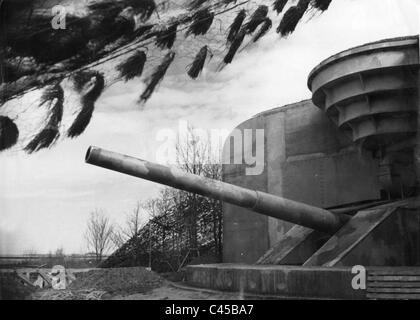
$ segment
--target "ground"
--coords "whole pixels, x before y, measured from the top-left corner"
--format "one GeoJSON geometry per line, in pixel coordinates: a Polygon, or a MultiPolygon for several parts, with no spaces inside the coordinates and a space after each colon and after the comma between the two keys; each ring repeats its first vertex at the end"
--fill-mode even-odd
{"type": "Polygon", "coordinates": [[[167,300],[201,300],[205,299],[222,300],[244,299],[245,297],[237,293],[220,292],[216,291],[189,287],[179,281],[183,277],[180,275],[165,275],[165,278],[158,274],[141,267],[135,267],[133,268],[116,268],[75,271],[76,280],[65,290],[55,290],[50,288],[44,289],[35,289],[23,284],[15,274],[11,272],[6,273],[4,272],[0,273],[0,299],[22,299],[45,300],[167,300]]]}
{"type": "Polygon", "coordinates": [[[238,294],[208,290],[184,287],[179,286],[170,282],[167,282],[156,288],[146,292],[129,294],[123,293],[112,295],[103,292],[90,289],[82,290],[65,290],[59,291],[50,289],[37,292],[32,295],[32,299],[37,300],[108,300],[208,300],[234,300],[242,298],[238,294]]]}
{"type": "Polygon", "coordinates": [[[194,288],[183,286],[177,284],[169,283],[162,286],[154,289],[147,293],[143,294],[133,294],[125,296],[115,296],[111,299],[134,300],[202,300],[235,300],[245,298],[235,293],[221,292],[217,291],[194,288]]]}

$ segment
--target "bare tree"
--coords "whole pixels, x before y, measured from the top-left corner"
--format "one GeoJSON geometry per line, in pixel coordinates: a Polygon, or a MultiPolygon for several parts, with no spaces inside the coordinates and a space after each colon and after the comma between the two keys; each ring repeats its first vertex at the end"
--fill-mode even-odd
{"type": "Polygon", "coordinates": [[[135,236],[144,225],[144,222],[141,216],[142,208],[142,204],[141,202],[137,202],[135,206],[132,210],[127,216],[126,221],[126,227],[124,231],[123,231],[126,237],[129,238],[135,236]]]}
{"type": "Polygon", "coordinates": [[[60,247],[56,249],[55,254],[58,258],[59,255],[60,257],[65,255],[64,252],[64,251],[63,247],[60,247]]]}
{"type": "MultiPolygon", "coordinates": [[[[209,136],[202,136],[198,135],[193,127],[189,126],[185,137],[179,137],[176,146],[176,150],[178,165],[184,171],[192,174],[201,175],[215,179],[220,179],[220,166],[212,153],[211,142],[209,136]]],[[[199,247],[198,243],[199,233],[199,227],[198,219],[199,214],[203,209],[212,211],[214,206],[219,206],[217,201],[213,202],[212,206],[208,206],[209,199],[202,200],[204,198],[194,194],[180,191],[180,196],[184,198],[184,202],[183,207],[185,207],[184,223],[188,231],[189,243],[190,249],[195,251],[199,254],[199,247]]]]}
{"type": "Polygon", "coordinates": [[[117,248],[121,246],[128,240],[137,235],[138,233],[145,224],[145,222],[142,217],[142,212],[145,205],[139,201],[135,205],[131,212],[129,212],[126,216],[125,226],[115,227],[114,228],[111,238],[112,241],[117,248]]]}
{"type": "Polygon", "coordinates": [[[115,227],[113,231],[111,236],[111,240],[114,246],[117,248],[121,247],[127,240],[127,238],[125,238],[121,227],[115,227]]]}
{"type": "Polygon", "coordinates": [[[113,246],[112,239],[113,232],[114,228],[110,222],[109,218],[105,216],[102,210],[96,208],[90,215],[88,222],[87,229],[85,233],[85,238],[87,242],[88,249],[94,252],[96,257],[96,261],[98,262],[102,261],[103,255],[111,250],[113,246]]]}
{"type": "Polygon", "coordinates": [[[58,247],[55,252],[54,257],[55,264],[59,264],[64,265],[65,263],[65,255],[63,247],[58,247]]]}
{"type": "MultiPolygon", "coordinates": [[[[139,214],[145,211],[150,219],[145,225],[138,230],[137,234],[129,239],[112,254],[103,265],[108,267],[117,266],[126,266],[149,265],[150,260],[154,270],[167,271],[176,271],[195,258],[211,259],[215,262],[220,260],[222,249],[222,206],[220,201],[196,195],[169,187],[161,188],[159,196],[142,203],[140,209],[137,205],[131,214],[130,226],[138,226],[139,214]]],[[[212,145],[207,133],[200,135],[194,128],[190,127],[186,136],[179,140],[175,147],[178,157],[178,167],[185,171],[214,179],[221,179],[221,166],[219,162],[220,145],[212,145]]]]}

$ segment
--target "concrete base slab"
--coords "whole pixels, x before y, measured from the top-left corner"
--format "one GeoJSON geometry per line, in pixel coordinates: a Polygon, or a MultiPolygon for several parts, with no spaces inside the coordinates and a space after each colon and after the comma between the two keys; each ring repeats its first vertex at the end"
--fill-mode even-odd
{"type": "Polygon", "coordinates": [[[261,294],[292,297],[309,298],[342,299],[366,299],[366,290],[356,290],[352,288],[352,280],[355,275],[351,273],[351,268],[347,267],[313,267],[291,266],[265,265],[222,264],[215,264],[211,265],[198,265],[186,267],[186,279],[188,285],[205,288],[224,291],[237,292],[240,294],[261,294]]]}

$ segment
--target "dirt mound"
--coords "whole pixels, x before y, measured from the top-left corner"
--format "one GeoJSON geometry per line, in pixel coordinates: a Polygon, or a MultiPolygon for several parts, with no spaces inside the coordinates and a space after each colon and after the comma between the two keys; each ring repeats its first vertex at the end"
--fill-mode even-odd
{"type": "Polygon", "coordinates": [[[55,290],[50,289],[44,290],[34,293],[32,297],[35,300],[100,300],[108,294],[104,291],[99,291],[94,289],[76,290],[55,290]]]}
{"type": "Polygon", "coordinates": [[[23,284],[21,279],[17,275],[13,273],[0,273],[0,300],[21,300],[30,299],[31,295],[36,289],[30,287],[23,284]]]}
{"type": "Polygon", "coordinates": [[[71,283],[70,288],[71,290],[92,289],[104,291],[110,294],[120,294],[143,293],[149,291],[162,285],[164,281],[160,276],[153,272],[147,270],[141,267],[133,267],[129,268],[114,268],[95,270],[90,270],[92,271],[77,273],[75,281],[71,283]]]}

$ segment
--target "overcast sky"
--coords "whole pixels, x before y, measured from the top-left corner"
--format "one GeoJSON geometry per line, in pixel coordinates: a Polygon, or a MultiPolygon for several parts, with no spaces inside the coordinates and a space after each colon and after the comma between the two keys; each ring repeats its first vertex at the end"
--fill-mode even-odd
{"type": "Polygon", "coordinates": [[[156,140],[159,130],[178,127],[179,120],[186,120],[198,128],[232,130],[236,125],[257,113],[276,107],[306,99],[311,96],[306,84],[307,77],[312,68],[324,59],[335,53],[357,45],[386,38],[418,34],[420,14],[417,0],[334,0],[327,13],[306,16],[294,34],[286,39],[279,39],[274,29],[256,45],[249,47],[238,55],[234,62],[218,74],[207,70],[197,82],[189,81],[184,74],[173,73],[166,78],[143,110],[135,103],[143,87],[138,80],[114,85],[106,90],[98,101],[92,121],[85,133],[79,139],[63,141],[51,150],[39,152],[30,156],[18,151],[11,151],[0,153],[0,254],[21,253],[31,249],[44,254],[62,246],[66,253],[86,252],[83,235],[89,212],[96,208],[104,208],[108,216],[116,223],[122,223],[126,212],[130,210],[138,200],[145,200],[156,194],[159,185],[84,164],[84,154],[90,144],[154,161],[160,142],[156,140]]]}

